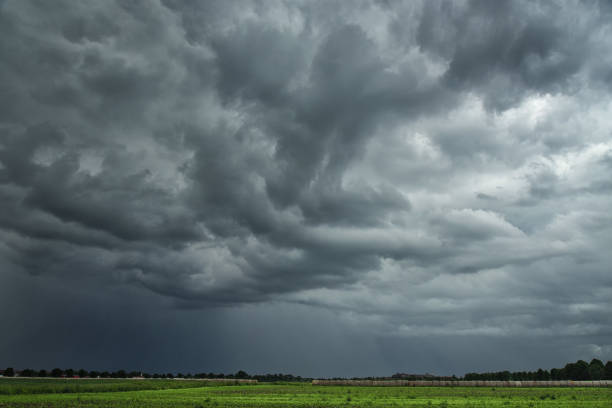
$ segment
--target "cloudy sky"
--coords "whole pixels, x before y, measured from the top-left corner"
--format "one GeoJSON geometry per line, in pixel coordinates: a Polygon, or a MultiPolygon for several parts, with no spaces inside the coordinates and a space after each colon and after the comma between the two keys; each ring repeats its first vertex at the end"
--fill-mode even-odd
{"type": "Polygon", "coordinates": [[[388,375],[398,371],[462,375],[469,371],[559,367],[577,359],[612,359],[612,9],[609,2],[375,1],[42,1],[2,0],[0,10],[0,366],[45,368],[140,369],[149,371],[286,372],[306,376],[388,375]]]}

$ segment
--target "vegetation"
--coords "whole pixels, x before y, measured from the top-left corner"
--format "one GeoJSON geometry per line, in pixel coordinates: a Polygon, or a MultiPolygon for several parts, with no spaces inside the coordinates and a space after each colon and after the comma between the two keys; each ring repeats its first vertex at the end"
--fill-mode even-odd
{"type": "Polygon", "coordinates": [[[599,359],[594,359],[589,363],[579,359],[576,363],[567,363],[564,368],[558,369],[554,368],[549,371],[540,369],[530,372],[512,372],[506,371],[487,373],[469,373],[464,376],[465,380],[487,380],[508,381],[512,380],[519,381],[566,380],[612,380],[612,361],[608,361],[605,365],[599,359]]]}
{"type": "Polygon", "coordinates": [[[4,370],[0,370],[0,375],[7,377],[19,376],[20,377],[36,377],[43,378],[47,377],[60,378],[147,378],[162,379],[166,378],[171,379],[175,378],[192,379],[248,379],[257,380],[263,382],[276,382],[280,381],[293,382],[305,381],[310,382],[312,378],[305,378],[288,374],[264,374],[250,375],[242,370],[234,374],[212,373],[214,372],[204,373],[188,374],[179,373],[175,374],[171,373],[156,373],[152,374],[135,371],[128,372],[124,370],[120,370],[112,372],[106,371],[89,371],[82,369],[79,370],[54,368],[49,373],[46,369],[36,370],[27,368],[18,372],[11,367],[4,370]]]}
{"type": "MultiPolygon", "coordinates": [[[[370,380],[403,379],[414,380],[478,380],[507,381],[578,380],[612,380],[612,361],[608,361],[605,365],[601,360],[593,359],[590,363],[580,360],[574,363],[568,363],[562,368],[558,369],[514,372],[505,371],[482,373],[467,373],[464,377],[405,374],[398,373],[390,377],[379,377],[351,378],[355,380],[363,379],[370,380]]],[[[193,374],[156,373],[152,374],[135,371],[128,372],[124,370],[120,370],[112,372],[106,371],[93,371],[55,368],[48,372],[44,369],[40,370],[25,369],[17,372],[11,367],[0,372],[6,377],[17,375],[21,377],[88,378],[132,378],[136,377],[160,379],[164,378],[205,379],[253,379],[262,382],[310,382],[313,378],[305,378],[288,374],[264,374],[250,375],[242,370],[234,374],[204,372],[193,374]]],[[[330,378],[336,380],[341,380],[345,378],[330,378]]]]}
{"type": "MultiPolygon", "coordinates": [[[[0,380],[0,395],[36,394],[73,393],[87,393],[94,392],[98,393],[107,392],[118,392],[148,390],[180,389],[201,387],[209,385],[214,382],[207,380],[187,380],[179,381],[163,379],[155,380],[130,380],[108,379],[81,379],[77,380],[67,379],[46,379],[4,378],[0,380]]],[[[231,385],[235,384],[235,380],[229,379],[226,383],[231,385]]],[[[214,384],[219,386],[226,385],[215,381],[214,384]]]]}
{"type": "MultiPolygon", "coordinates": [[[[603,408],[612,406],[612,388],[500,388],[400,387],[344,387],[340,386],[316,387],[303,383],[285,385],[269,384],[230,386],[207,386],[195,388],[109,392],[0,395],[0,408],[44,407],[48,408],[81,407],[120,407],[145,408],[180,407],[199,408],[212,407],[217,408],[232,407],[256,408],[300,407],[319,408],[332,407],[349,408],[362,407],[366,408],[389,407],[532,407],[547,408],[576,407],[603,408]]],[[[190,381],[172,381],[158,380],[157,384],[172,387],[176,384],[190,383],[190,381]]],[[[124,380],[120,383],[146,383],[146,380],[124,380]]],[[[49,379],[44,381],[55,383],[62,380],[49,379]]],[[[91,380],[106,383],[114,380],[91,380]]]]}

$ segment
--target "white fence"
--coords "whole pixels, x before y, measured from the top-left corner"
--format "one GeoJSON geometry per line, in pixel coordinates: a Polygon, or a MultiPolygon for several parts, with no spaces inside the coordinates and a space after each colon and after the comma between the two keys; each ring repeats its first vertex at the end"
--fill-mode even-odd
{"type": "Polygon", "coordinates": [[[588,381],[573,381],[569,380],[561,381],[453,381],[435,380],[431,381],[423,380],[313,380],[311,385],[320,385],[324,386],[328,385],[347,386],[397,386],[420,387],[612,387],[612,380],[588,381]]]}

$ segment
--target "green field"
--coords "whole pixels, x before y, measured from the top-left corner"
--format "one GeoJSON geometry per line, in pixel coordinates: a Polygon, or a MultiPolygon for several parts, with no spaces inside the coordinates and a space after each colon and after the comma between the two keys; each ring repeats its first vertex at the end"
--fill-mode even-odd
{"type": "Polygon", "coordinates": [[[518,388],[404,387],[366,387],[314,386],[306,384],[208,385],[200,381],[154,380],[7,380],[0,380],[0,407],[191,407],[337,407],[341,408],[364,407],[566,407],[612,407],[612,388],[518,388]],[[21,387],[19,393],[6,391],[11,387],[21,387]],[[43,390],[53,389],[53,393],[41,394],[43,390]],[[82,386],[81,391],[77,392],[71,387],[82,386]],[[68,386],[68,392],[62,391],[68,386]]]}
{"type": "MultiPolygon", "coordinates": [[[[48,379],[2,378],[0,381],[0,395],[67,393],[114,392],[175,389],[203,387],[209,385],[215,385],[220,386],[218,381],[214,381],[203,379],[183,380],[161,379],[144,379],[140,380],[124,379],[48,379]]],[[[233,380],[227,380],[228,383],[233,383],[233,380]]]]}

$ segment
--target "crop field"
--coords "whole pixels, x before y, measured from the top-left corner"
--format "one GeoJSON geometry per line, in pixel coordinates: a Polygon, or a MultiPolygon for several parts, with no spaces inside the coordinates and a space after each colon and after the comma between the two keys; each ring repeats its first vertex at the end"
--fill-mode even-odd
{"type": "Polygon", "coordinates": [[[114,392],[136,391],[143,390],[157,390],[191,388],[202,387],[209,385],[221,386],[226,384],[235,384],[235,380],[218,381],[202,379],[185,380],[159,379],[152,380],[148,379],[139,380],[127,379],[46,379],[2,378],[0,381],[0,395],[39,394],[60,393],[58,394],[73,393],[114,392]]]}
{"type": "MultiPolygon", "coordinates": [[[[91,384],[84,385],[81,391],[62,391],[66,381],[56,380],[36,380],[39,384],[29,385],[17,393],[5,392],[0,398],[0,407],[153,407],[214,407],[218,408],[227,407],[332,407],[336,408],[375,407],[579,407],[612,408],[612,388],[525,388],[451,387],[399,387],[313,386],[309,384],[271,384],[221,385],[195,381],[159,380],[78,380],[73,382],[86,381],[91,384]],[[56,388],[52,393],[40,394],[40,382],[47,382],[47,389],[56,388]],[[93,386],[97,382],[103,384],[103,388],[97,389],[93,386]],[[133,390],[124,390],[133,385],[133,390]]],[[[0,380],[0,387],[20,387],[13,381],[0,380]]]]}

